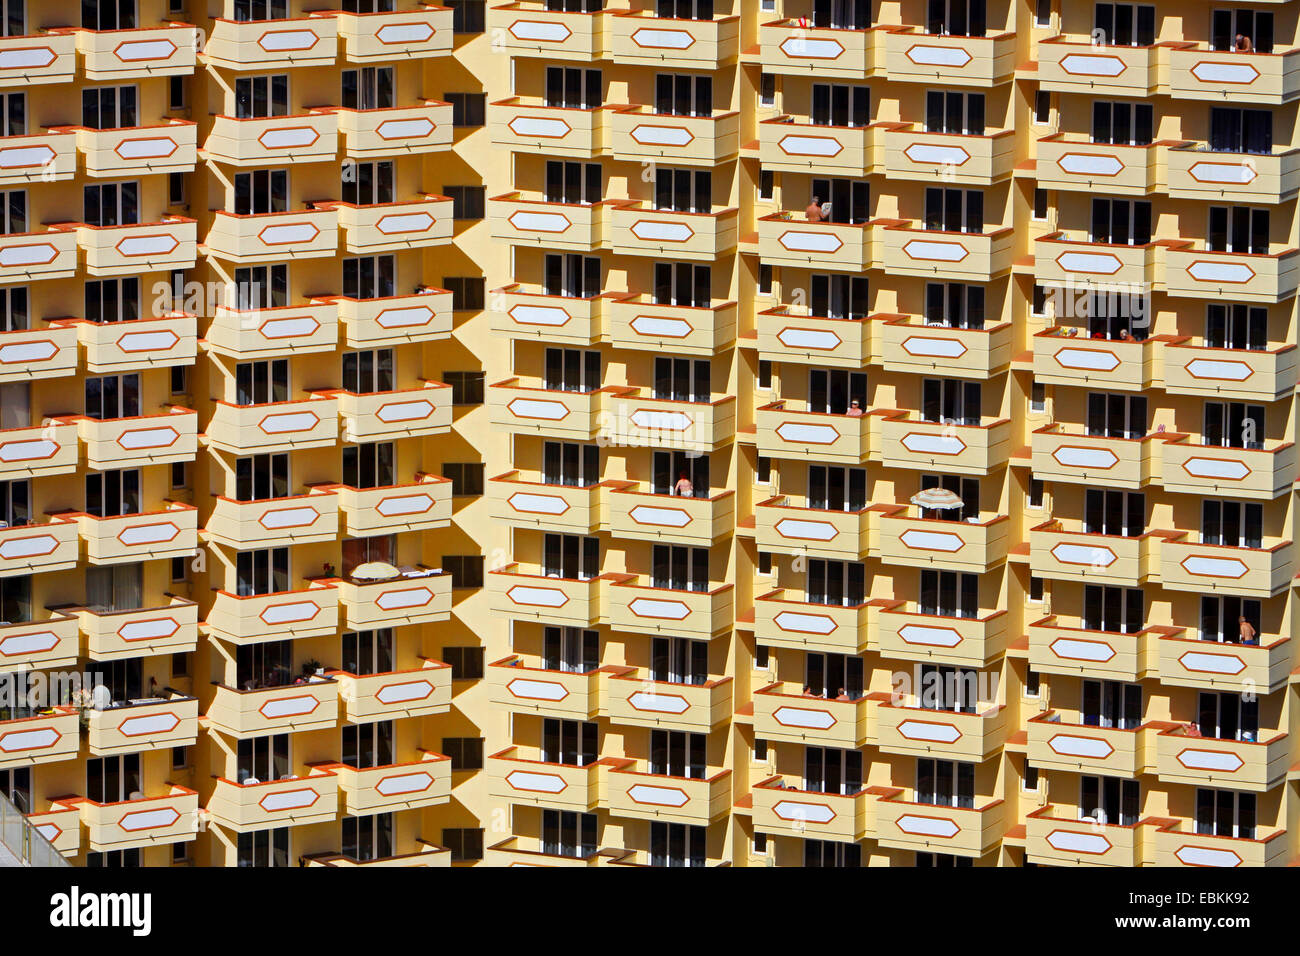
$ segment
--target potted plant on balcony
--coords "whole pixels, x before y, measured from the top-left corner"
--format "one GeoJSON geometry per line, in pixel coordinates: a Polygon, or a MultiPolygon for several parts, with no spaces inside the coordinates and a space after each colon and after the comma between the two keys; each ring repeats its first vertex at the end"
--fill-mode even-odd
{"type": "Polygon", "coordinates": [[[93,704],[93,697],[90,689],[82,687],[72,692],[69,705],[77,709],[80,723],[83,728],[89,728],[89,712],[93,704]]]}

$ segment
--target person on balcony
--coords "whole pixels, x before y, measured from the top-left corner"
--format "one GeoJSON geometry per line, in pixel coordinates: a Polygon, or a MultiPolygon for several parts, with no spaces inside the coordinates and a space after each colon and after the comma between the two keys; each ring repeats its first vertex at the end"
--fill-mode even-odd
{"type": "Polygon", "coordinates": [[[821,200],[819,196],[813,196],[812,201],[805,211],[806,221],[813,222],[819,222],[823,220],[821,200]]]}
{"type": "Polygon", "coordinates": [[[1239,633],[1240,643],[1244,645],[1254,645],[1258,643],[1256,630],[1243,615],[1239,619],[1239,633]]]}

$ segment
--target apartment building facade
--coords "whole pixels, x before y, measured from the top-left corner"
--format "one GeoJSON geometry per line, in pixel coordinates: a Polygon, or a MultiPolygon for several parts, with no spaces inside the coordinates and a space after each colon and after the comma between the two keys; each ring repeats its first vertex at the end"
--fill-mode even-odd
{"type": "Polygon", "coordinates": [[[57,0],[40,8],[10,0],[0,41],[0,226],[0,669],[15,688],[0,714],[0,786],[58,851],[83,866],[548,866],[1281,865],[1295,858],[1292,649],[1296,234],[1297,11],[1295,3],[1083,4],[973,0],[556,0],[436,6],[365,0],[316,11],[300,0],[57,0]],[[88,695],[41,693],[71,671],[103,683],[88,695]]]}

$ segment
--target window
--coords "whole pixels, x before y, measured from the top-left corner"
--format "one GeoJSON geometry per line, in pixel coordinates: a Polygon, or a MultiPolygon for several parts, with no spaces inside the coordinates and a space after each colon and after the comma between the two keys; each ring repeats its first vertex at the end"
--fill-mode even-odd
{"type": "Polygon", "coordinates": [[[1086,726],[1132,730],[1142,724],[1142,689],[1140,685],[1123,683],[1115,681],[1084,680],[1083,685],[1081,716],[1082,724],[1086,726]]]}
{"type": "MultiPolygon", "coordinates": [[[[659,356],[655,358],[654,375],[654,398],[707,404],[711,399],[711,364],[709,360],[659,356]]],[[[600,387],[598,380],[594,387],[600,387]]]]}
{"type": "MultiPolygon", "coordinates": [[[[7,481],[0,481],[0,527],[16,527],[29,525],[31,518],[31,494],[30,481],[26,479],[7,481]]],[[[91,479],[98,476],[88,475],[88,486],[91,479]]],[[[136,477],[138,482],[138,472],[132,472],[136,477]]],[[[133,512],[118,512],[128,514],[133,512]]]]}
{"type": "Polygon", "coordinates": [[[1033,603],[1041,603],[1044,598],[1044,579],[1040,577],[1031,576],[1029,582],[1029,591],[1028,600],[1033,603]]]}
{"type": "Polygon", "coordinates": [[[771,470],[771,458],[767,456],[758,456],[756,462],[756,471],[755,480],[759,483],[766,484],[770,484],[772,479],[771,470]]]}
{"type": "Polygon", "coordinates": [[[1234,596],[1216,596],[1202,595],[1201,603],[1200,639],[1219,642],[1249,644],[1260,644],[1261,620],[1261,601],[1254,599],[1247,599],[1234,596]]]}
{"type": "Polygon", "coordinates": [[[569,161],[550,160],[546,162],[544,197],[548,203],[589,204],[601,202],[602,197],[602,171],[599,163],[585,163],[569,161]]]}
{"type": "Polygon", "coordinates": [[[600,258],[575,254],[548,254],[544,258],[544,286],[546,295],[585,298],[594,298],[600,295],[601,285],[601,263],[600,258]]]}
{"type": "Polygon", "coordinates": [[[89,88],[82,90],[82,125],[93,130],[105,130],[140,126],[137,109],[138,92],[135,86],[89,88]]]}
{"type": "Polygon", "coordinates": [[[88,185],[84,187],[83,220],[87,225],[101,227],[139,224],[139,183],[133,182],[88,185]]]}
{"type": "Polygon", "coordinates": [[[482,127],[485,122],[485,109],[486,95],[482,93],[451,92],[444,94],[443,100],[453,106],[453,127],[482,127]]]}
{"type": "Polygon", "coordinates": [[[864,127],[870,125],[870,90],[864,86],[816,83],[812,87],[810,118],[813,125],[825,125],[841,127],[864,127]]]}
{"type": "Polygon", "coordinates": [[[26,135],[27,129],[26,94],[21,92],[0,94],[0,135],[15,136],[26,135]]]}
{"type": "Polygon", "coordinates": [[[482,405],[484,401],[484,389],[485,373],[480,371],[445,371],[442,376],[442,381],[452,387],[452,404],[456,406],[475,406],[482,405]]]}
{"type": "Polygon", "coordinates": [[[706,308],[711,305],[712,272],[711,267],[705,264],[656,262],[654,269],[654,300],[656,304],[706,308]]]}
{"type": "Polygon", "coordinates": [[[469,185],[444,186],[443,193],[453,200],[453,219],[458,220],[482,220],[485,215],[485,187],[469,185]]]}
{"type": "MultiPolygon", "coordinates": [[[[1030,667],[1027,667],[1023,693],[1025,697],[1032,698],[1038,698],[1040,695],[1040,675],[1030,667]]],[[[1029,770],[1028,765],[1025,769],[1029,770]]]]}
{"type": "Polygon", "coordinates": [[[1138,4],[1099,2],[1095,4],[1094,36],[1101,45],[1128,46],[1152,46],[1155,42],[1155,6],[1138,4]]]}
{"type": "Polygon", "coordinates": [[[548,441],[543,446],[542,480],[544,484],[560,485],[571,487],[590,487],[600,481],[599,456],[599,445],[548,441]]]}
{"type": "Polygon", "coordinates": [[[267,214],[286,211],[288,207],[288,169],[260,169],[249,172],[237,173],[234,178],[234,212],[238,215],[267,214]]]}
{"type": "Polygon", "coordinates": [[[86,761],[87,799],[99,803],[112,803],[126,801],[143,788],[140,767],[140,754],[132,753],[118,756],[91,758],[86,761]]]}
{"type": "Polygon", "coordinates": [[[1210,151],[1259,154],[1268,154],[1272,152],[1273,134],[1273,115],[1271,110],[1233,108],[1229,107],[1211,107],[1209,147],[1210,151]]]}
{"type": "Polygon", "coordinates": [[[1205,406],[1203,436],[1203,444],[1224,447],[1258,449],[1263,447],[1263,437],[1265,433],[1265,406],[1234,402],[1206,401],[1205,406]]]}
{"type": "Polygon", "coordinates": [[[763,107],[774,107],[776,102],[776,78],[775,74],[762,73],[760,79],[758,97],[759,105],[763,107]]]}
{"type": "Polygon", "coordinates": [[[543,387],[547,389],[583,393],[593,392],[601,388],[601,353],[597,350],[588,350],[557,348],[546,348],[544,354],[543,387]]]}
{"type": "Polygon", "coordinates": [[[261,454],[237,459],[235,464],[236,482],[236,500],[243,502],[259,501],[288,496],[289,476],[289,455],[285,453],[261,454]]]}
{"type": "Polygon", "coordinates": [[[958,189],[935,187],[928,187],[925,192],[925,229],[954,232],[981,233],[984,225],[983,204],[983,192],[977,189],[958,189]]]}
{"type": "Polygon", "coordinates": [[[1242,547],[1258,549],[1262,547],[1263,505],[1256,502],[1202,500],[1201,539],[1203,543],[1232,547],[1242,547]]]}
{"type": "Polygon", "coordinates": [[[943,35],[981,37],[985,35],[986,25],[986,9],[985,0],[928,0],[927,32],[932,35],[943,35]]]}
{"type": "Polygon", "coordinates": [[[451,768],[453,772],[478,770],[483,769],[483,762],[484,742],[482,738],[459,737],[443,737],[442,741],[441,752],[451,758],[451,768]]]}
{"type": "Polygon", "coordinates": [[[140,416],[140,378],[138,373],[97,377],[87,377],[84,384],[85,392],[85,414],[92,419],[105,420],[140,416]]]}
{"type": "Polygon", "coordinates": [[[929,91],[927,95],[926,120],[926,132],[937,133],[983,135],[985,130],[985,96],[981,93],[970,93],[951,91],[929,91]]]}
{"type": "Polygon", "coordinates": [[[185,203],[186,199],[186,183],[184,173],[173,172],[168,174],[168,203],[171,205],[180,205],[185,203]]]}
{"type": "Polygon", "coordinates": [[[1028,491],[1028,507],[1038,510],[1044,509],[1044,494],[1045,484],[1043,479],[1031,478],[1029,482],[1028,491]]]}
{"type": "Polygon", "coordinates": [[[384,859],[393,855],[393,813],[387,812],[361,816],[344,815],[341,822],[341,853],[348,858],[361,862],[384,859]]]}
{"type": "Polygon", "coordinates": [[[1202,736],[1211,738],[1244,742],[1257,742],[1259,727],[1259,699],[1253,694],[1242,694],[1231,692],[1203,692],[1199,694],[1198,726],[1202,736]]]}
{"type": "Polygon", "coordinates": [[[390,719],[361,724],[344,724],[342,729],[341,758],[343,764],[356,769],[372,769],[391,765],[394,761],[393,750],[393,724],[390,719]]]}
{"type": "Polygon", "coordinates": [[[964,425],[979,425],[981,420],[981,391],[979,383],[952,379],[924,379],[922,383],[922,417],[924,421],[964,425]]]}
{"type": "Polygon", "coordinates": [[[1038,125],[1051,125],[1051,92],[1047,90],[1039,90],[1035,92],[1033,122],[1038,125]]]}
{"type": "Polygon", "coordinates": [[[550,107],[580,109],[599,109],[603,103],[601,70],[554,66],[545,68],[545,105],[550,107]]]}
{"type": "MultiPolygon", "coordinates": [[[[137,469],[87,473],[86,478],[86,512],[100,518],[137,514],[140,510],[141,471],[137,469]]],[[[0,482],[0,506],[4,506],[4,488],[25,482],[0,482]]]]}
{"type": "Polygon", "coordinates": [[[769,201],[774,199],[775,187],[775,174],[773,170],[769,169],[762,169],[759,173],[757,192],[757,199],[764,201],[769,201]]]}
{"type": "Polygon", "coordinates": [[[1037,26],[1047,27],[1051,25],[1052,7],[1052,0],[1035,0],[1035,22],[1037,26]]]}
{"type": "Polygon", "coordinates": [[[234,0],[234,18],[237,22],[260,21],[275,19],[285,19],[288,15],[288,0],[234,0]]]}
{"type": "Polygon", "coordinates": [[[1211,251],[1267,254],[1269,250],[1269,210],[1242,206],[1230,207],[1210,206],[1205,247],[1211,251]]]}
{"type": "Polygon", "coordinates": [[[480,311],[484,308],[485,296],[485,279],[481,277],[444,277],[442,287],[452,293],[452,305],[453,311],[480,311]]]}
{"type": "Polygon", "coordinates": [[[188,475],[188,462],[173,462],[171,469],[171,484],[173,489],[180,489],[187,488],[189,484],[188,475]]]}
{"type": "Polygon", "coordinates": [[[27,206],[27,197],[26,190],[0,191],[0,233],[7,234],[17,234],[26,232],[28,227],[27,206]]]}
{"type": "Polygon", "coordinates": [[[345,538],[342,542],[342,576],[346,578],[350,576],[354,569],[366,563],[379,561],[391,564],[396,563],[396,536],[391,534],[366,537],[345,538]]]}
{"type": "Polygon", "coordinates": [[[833,3],[821,0],[812,4],[813,10],[812,25],[817,28],[848,29],[867,29],[870,25],[870,0],[839,0],[833,3]]]}
{"type": "Polygon", "coordinates": [[[288,401],[289,392],[289,368],[287,359],[274,359],[261,361],[238,363],[236,367],[236,405],[243,406],[288,401]]]}
{"type": "Polygon", "coordinates": [[[1082,623],[1083,629],[1120,633],[1137,633],[1145,627],[1145,605],[1143,589],[1093,585],[1085,585],[1082,623]]]}
{"type": "Polygon", "coordinates": [[[342,71],[342,105],[344,109],[359,110],[384,109],[394,107],[394,84],[393,67],[385,66],[346,70],[342,71]]]}
{"type": "Polygon", "coordinates": [[[1240,304],[1229,304],[1213,303],[1207,306],[1205,345],[1212,348],[1221,348],[1263,350],[1267,349],[1267,310],[1262,307],[1250,307],[1240,304]]]}
{"type": "Polygon", "coordinates": [[[0,794],[12,801],[19,811],[24,813],[31,812],[33,808],[30,794],[31,788],[31,767],[20,767],[11,769],[0,770],[0,794]]]}
{"type": "Polygon", "coordinates": [[[24,623],[31,620],[31,575],[20,575],[0,579],[0,620],[12,623],[24,623]]]}
{"type": "Polygon", "coordinates": [[[805,684],[815,696],[831,699],[841,699],[845,696],[851,700],[859,700],[864,692],[864,665],[861,657],[833,653],[807,653],[805,661],[805,684]]]}
{"type": "Polygon", "coordinates": [[[477,555],[443,555],[442,570],[450,575],[453,589],[475,589],[483,587],[484,557],[477,555]]]}
{"type": "Polygon", "coordinates": [[[358,394],[365,394],[392,391],[394,386],[394,358],[393,349],[381,349],[344,352],[342,358],[342,382],[344,390],[358,394]]]}
{"type": "Polygon", "coordinates": [[[870,188],[868,182],[839,178],[812,178],[811,183],[810,198],[816,203],[820,203],[821,216],[824,221],[861,224],[869,220],[870,208],[870,188]]]}
{"type": "Polygon", "coordinates": [[[29,296],[27,287],[20,286],[0,289],[0,332],[21,331],[28,329],[29,325],[29,296]]]}
{"type": "Polygon", "coordinates": [[[713,109],[712,76],[677,73],[677,74],[656,74],[655,112],[662,115],[700,116],[705,117],[711,116],[713,109]]]}
{"type": "MultiPolygon", "coordinates": [[[[288,641],[270,641],[238,647],[236,658],[236,681],[239,689],[246,690],[284,686],[292,681],[292,643],[288,641]]],[[[246,777],[269,780],[278,779],[288,773],[288,749],[287,738],[266,738],[270,743],[251,744],[246,753],[241,749],[241,765],[239,782],[246,782],[246,777]]]]}
{"type": "Polygon", "coordinates": [[[807,602],[852,607],[860,606],[866,601],[865,578],[865,565],[860,562],[847,562],[818,559],[808,559],[807,564],[805,591],[807,602]]]}
{"type": "Polygon", "coordinates": [[[1128,492],[1090,487],[1085,489],[1085,498],[1083,524],[1084,533],[1117,536],[1140,537],[1145,531],[1145,495],[1141,492],[1128,492]]]}
{"type": "Polygon", "coordinates": [[[1039,414],[1045,413],[1047,408],[1047,401],[1046,384],[1036,382],[1031,384],[1031,390],[1029,404],[1031,412],[1039,414]]]}
{"type": "Polygon", "coordinates": [[[760,264],[758,270],[758,276],[757,280],[758,294],[770,297],[773,293],[773,286],[774,272],[773,267],[769,264],[760,264]]]}
{"type": "Polygon", "coordinates": [[[342,669],[351,674],[359,676],[389,673],[394,670],[393,642],[392,628],[379,629],[351,632],[345,632],[341,638],[342,656],[342,669]]]}
{"type": "Polygon", "coordinates": [[[460,862],[475,861],[483,859],[483,828],[442,828],[441,844],[450,850],[452,862],[460,862]]]}
{"type": "Polygon", "coordinates": [[[652,821],[650,828],[650,858],[652,866],[665,867],[702,867],[706,865],[707,827],[652,821]]]}
{"type": "Polygon", "coordinates": [[[236,307],[244,311],[287,306],[288,299],[287,264],[241,267],[235,270],[235,289],[236,307]]]}
{"type": "Polygon", "coordinates": [[[866,507],[867,500],[866,468],[849,468],[837,466],[808,465],[807,507],[815,509],[855,512],[866,507]]]}
{"type": "Polygon", "coordinates": [[[676,545],[656,544],[652,546],[652,558],[651,587],[702,592],[709,591],[709,549],[676,545]]]}
{"type": "Polygon", "coordinates": [[[342,202],[359,205],[373,205],[394,202],[394,163],[389,161],[351,163],[344,166],[341,187],[342,202]]]}
{"type": "Polygon", "coordinates": [[[596,814],[544,809],[542,813],[542,851],[547,854],[579,858],[585,858],[595,853],[597,846],[598,818],[596,814]]]}
{"type": "Polygon", "coordinates": [[[545,576],[576,580],[590,580],[599,574],[600,558],[599,541],[598,537],[548,533],[543,538],[542,570],[545,576]]]}
{"type": "Polygon", "coordinates": [[[481,497],[484,492],[484,463],[465,463],[447,462],[442,465],[442,476],[452,481],[452,496],[457,497],[481,497]]]}
{"type": "Polygon", "coordinates": [[[1137,103],[1102,101],[1094,101],[1092,119],[1092,140],[1096,143],[1139,146],[1149,145],[1152,140],[1154,123],[1152,105],[1148,103],[1137,103]]]}
{"type": "Polygon", "coordinates": [[[978,672],[973,669],[922,664],[920,674],[920,691],[917,702],[921,708],[971,714],[975,713],[978,699],[978,672]]]}
{"type": "Polygon", "coordinates": [[[289,551],[286,547],[237,552],[236,560],[237,596],[243,597],[288,591],[289,551]]]}
{"type": "Polygon", "coordinates": [[[867,276],[813,273],[810,277],[810,298],[809,307],[811,315],[836,319],[862,319],[868,314],[870,303],[870,291],[867,276]]]}
{"type": "Polygon", "coordinates": [[[106,566],[88,567],[86,571],[86,586],[87,606],[101,614],[119,611],[134,610],[142,607],[143,565],[138,563],[106,566]]]}
{"type": "Polygon", "coordinates": [[[983,329],[985,317],[985,288],[981,285],[961,283],[928,283],[926,287],[925,320],[927,325],[964,329],[983,329]]]}
{"type": "Polygon", "coordinates": [[[130,849],[107,851],[88,851],[86,855],[86,867],[91,868],[136,868],[141,866],[141,852],[139,848],[128,848],[130,849]]]}
{"type": "Polygon", "coordinates": [[[1140,811],[1140,788],[1138,780],[1083,775],[1080,779],[1079,815],[1081,820],[1092,820],[1102,824],[1117,824],[1123,826],[1131,826],[1137,823],[1140,811]]]}
{"type": "Polygon", "coordinates": [[[917,758],[916,802],[939,806],[969,808],[974,807],[974,787],[975,765],[963,762],[925,758],[917,758]]]}
{"type": "Polygon", "coordinates": [[[655,209],[670,211],[708,213],[712,207],[711,189],[712,179],[711,170],[677,169],[656,165],[655,172],[655,209]]]}
{"type": "Polygon", "coordinates": [[[342,10],[349,13],[366,14],[393,12],[395,8],[395,0],[343,0],[342,10]]]}
{"type": "Polygon", "coordinates": [[[188,105],[187,88],[182,75],[176,75],[168,77],[168,110],[173,111],[181,111],[188,105]]]}
{"type": "Polygon", "coordinates": [[[1089,393],[1087,401],[1087,433],[1092,436],[1118,438],[1140,438],[1146,435],[1148,427],[1147,397],[1108,393],[1089,393]]]}
{"type": "Polygon", "coordinates": [[[170,577],[172,582],[182,582],[186,580],[188,576],[188,566],[186,558],[182,556],[170,558],[170,577]]]}
{"type": "Polygon", "coordinates": [[[979,603],[978,574],[932,569],[920,569],[919,609],[921,613],[951,617],[976,618],[979,614],[979,603]]]}
{"type": "Polygon", "coordinates": [[[1274,30],[1274,16],[1272,12],[1243,9],[1224,9],[1212,11],[1211,19],[1211,36],[1210,49],[1216,51],[1234,51],[1239,49],[1237,41],[1238,35],[1249,41],[1249,50],[1256,53],[1268,54],[1273,52],[1274,30]]]}
{"type": "Polygon", "coordinates": [[[1047,190],[1039,188],[1035,188],[1033,196],[1033,218],[1039,221],[1043,221],[1049,219],[1049,195],[1047,190]]]}
{"type": "MultiPolygon", "coordinates": [[[[708,642],[677,637],[652,637],[650,675],[652,680],[664,682],[700,686],[708,682],[708,642]]],[[[594,658],[589,664],[595,665],[599,662],[594,658]]],[[[591,665],[590,670],[597,669],[591,665]]]]}
{"type": "Polygon", "coordinates": [[[81,27],[88,30],[109,31],[134,29],[138,27],[136,4],[135,0],[82,0],[81,8],[82,14],[81,27]]]}
{"type": "Polygon", "coordinates": [[[655,450],[652,457],[651,490],[653,494],[687,496],[706,498],[710,495],[710,460],[708,455],[681,451],[655,450]]]}
{"type": "Polygon", "coordinates": [[[176,652],[171,655],[171,664],[170,662],[171,673],[173,677],[186,677],[191,675],[191,655],[187,652],[176,652]]]}
{"type": "Polygon", "coordinates": [[[1207,788],[1196,788],[1196,830],[1197,834],[1248,839],[1255,839],[1257,815],[1257,796],[1253,793],[1215,790],[1207,788]]]}
{"type": "Polygon", "coordinates": [[[470,680],[483,679],[484,648],[476,646],[457,647],[453,646],[442,648],[442,660],[451,666],[453,680],[470,680]]]}
{"type": "Polygon", "coordinates": [[[18,37],[27,35],[25,12],[26,0],[3,0],[0,9],[0,36],[18,37]]]}
{"type": "Polygon", "coordinates": [[[289,827],[281,827],[249,832],[239,833],[237,843],[237,867],[289,867],[289,827]]]}
{"type": "Polygon", "coordinates": [[[118,279],[86,280],[84,287],[84,317],[89,321],[100,323],[138,319],[141,315],[139,293],[139,277],[129,276],[118,279]]]}
{"type": "Polygon", "coordinates": [[[481,33],[485,32],[485,0],[446,0],[446,5],[453,9],[453,32],[458,34],[481,33]]]}
{"type": "Polygon", "coordinates": [[[393,296],[395,292],[395,255],[379,255],[370,257],[347,258],[343,259],[343,295],[348,298],[357,299],[373,299],[393,296]]]}
{"type": "Polygon", "coordinates": [[[287,74],[250,77],[237,77],[235,83],[236,118],[240,119],[285,116],[289,115],[289,78],[287,74]]]}

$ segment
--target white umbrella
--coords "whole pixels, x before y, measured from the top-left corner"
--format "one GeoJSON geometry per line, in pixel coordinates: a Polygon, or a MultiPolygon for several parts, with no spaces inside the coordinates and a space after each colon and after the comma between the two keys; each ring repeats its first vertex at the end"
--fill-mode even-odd
{"type": "Polygon", "coordinates": [[[385,581],[401,576],[399,570],[390,563],[376,561],[361,564],[352,571],[351,576],[354,580],[385,581]]]}
{"type": "Polygon", "coordinates": [[[910,498],[911,503],[920,507],[928,509],[943,510],[959,509],[963,507],[963,503],[960,497],[951,491],[941,488],[930,488],[922,490],[910,498]]]}

